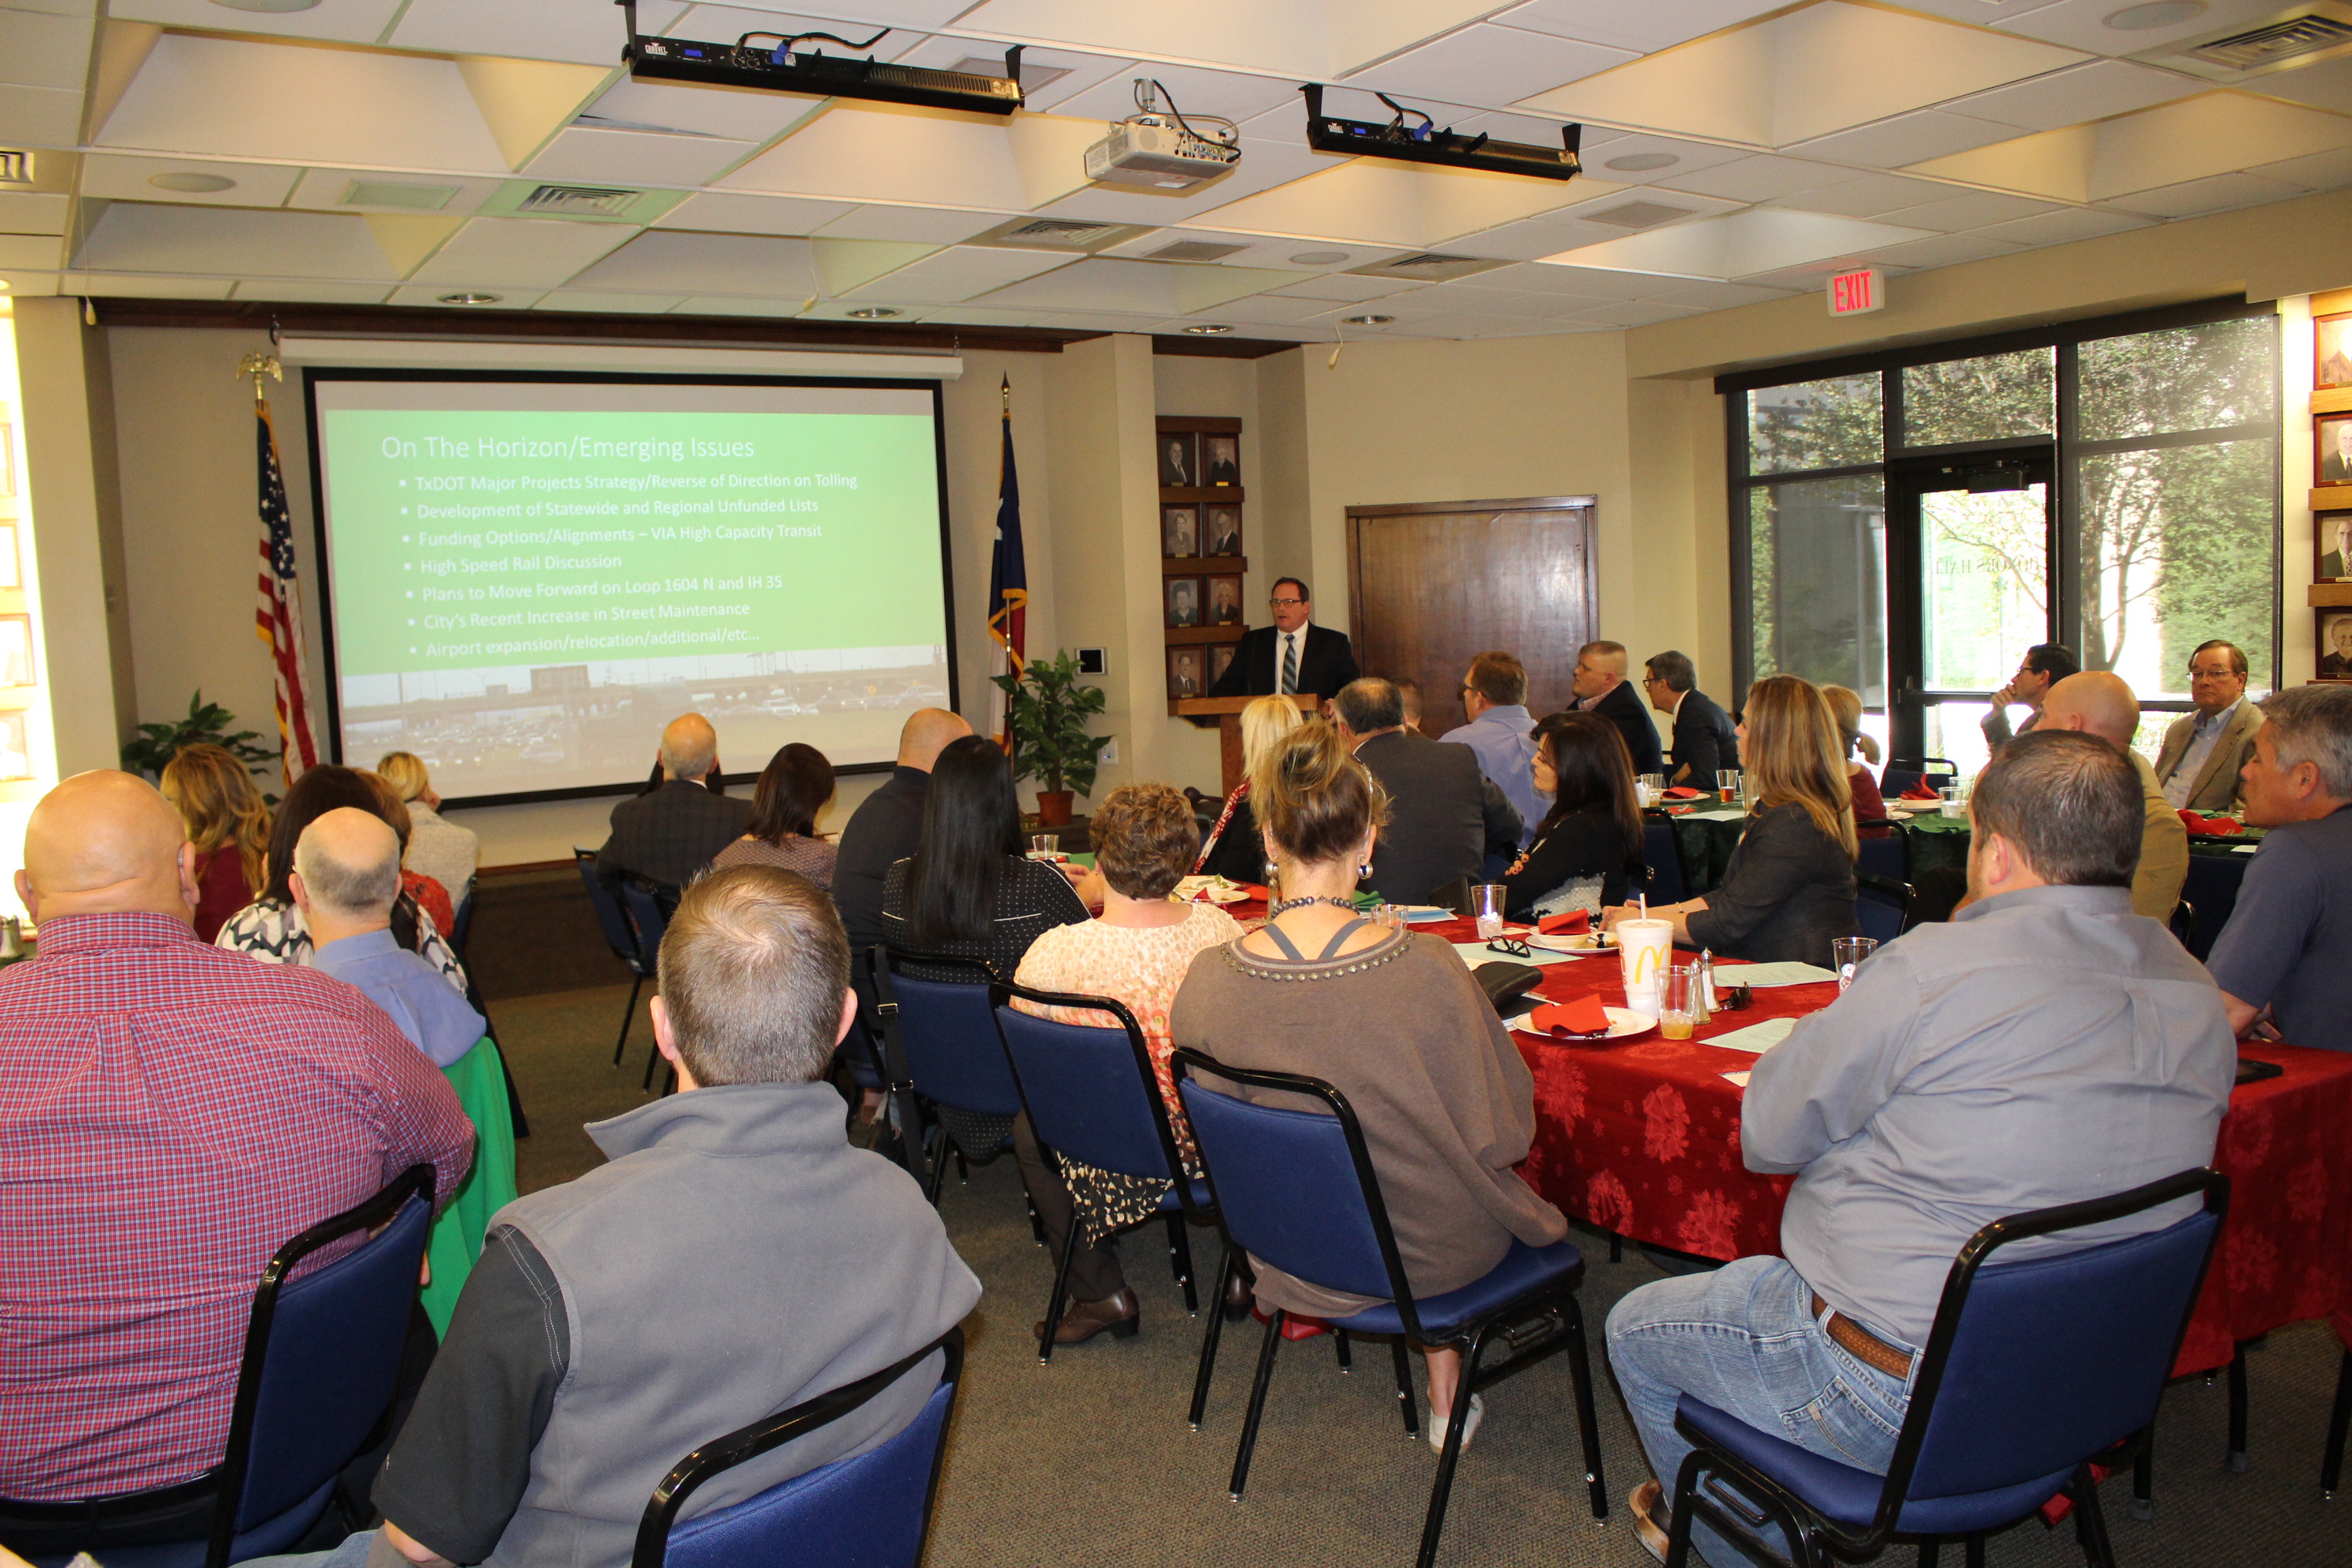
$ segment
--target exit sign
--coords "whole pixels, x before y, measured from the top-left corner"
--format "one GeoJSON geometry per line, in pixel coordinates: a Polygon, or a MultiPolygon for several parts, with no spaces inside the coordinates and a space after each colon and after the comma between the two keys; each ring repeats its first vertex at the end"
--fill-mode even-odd
{"type": "Polygon", "coordinates": [[[1876,311],[1884,307],[1884,274],[1875,268],[1856,269],[1831,276],[1827,284],[1827,300],[1830,316],[1840,317],[1876,311]]]}

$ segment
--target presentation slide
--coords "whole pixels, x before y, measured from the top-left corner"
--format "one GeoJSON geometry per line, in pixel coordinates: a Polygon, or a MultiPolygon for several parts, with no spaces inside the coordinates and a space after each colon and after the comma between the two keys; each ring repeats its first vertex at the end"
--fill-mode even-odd
{"type": "Polygon", "coordinates": [[[757,773],[781,744],[804,741],[842,767],[888,763],[907,712],[951,701],[936,383],[669,380],[312,370],[309,378],[335,725],[342,762],[365,768],[394,749],[418,753],[445,800],[558,796],[642,784],[667,721],[690,710],[712,720],[729,773],[757,773]]]}

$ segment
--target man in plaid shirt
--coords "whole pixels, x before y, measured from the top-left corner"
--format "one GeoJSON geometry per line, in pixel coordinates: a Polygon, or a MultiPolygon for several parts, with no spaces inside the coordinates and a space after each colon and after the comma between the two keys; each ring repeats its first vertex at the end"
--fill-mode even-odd
{"type": "Polygon", "coordinates": [[[438,1202],[449,1198],[472,1160],[473,1131],[444,1076],[360,992],[309,968],[264,964],[195,940],[194,858],[176,814],[150,784],[127,773],[92,771],[68,780],[42,799],[29,820],[17,892],[40,925],[39,957],[0,973],[0,1542],[43,1553],[202,1537],[211,1514],[205,1473],[222,1458],[252,1292],[269,1256],[300,1230],[363,1201],[411,1163],[434,1164],[438,1202]]]}

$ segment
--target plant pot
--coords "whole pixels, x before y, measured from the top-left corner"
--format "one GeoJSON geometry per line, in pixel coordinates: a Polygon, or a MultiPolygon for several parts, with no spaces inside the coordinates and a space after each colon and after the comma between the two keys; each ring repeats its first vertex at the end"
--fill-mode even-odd
{"type": "Polygon", "coordinates": [[[1039,791],[1036,795],[1037,814],[1041,826],[1050,827],[1068,826],[1072,822],[1075,791],[1039,791]]]}

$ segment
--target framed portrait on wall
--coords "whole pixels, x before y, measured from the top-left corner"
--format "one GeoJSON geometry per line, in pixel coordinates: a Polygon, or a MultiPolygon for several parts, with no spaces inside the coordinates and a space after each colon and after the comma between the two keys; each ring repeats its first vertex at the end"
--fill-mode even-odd
{"type": "Polygon", "coordinates": [[[1207,688],[1203,679],[1202,649],[1197,646],[1167,649],[1168,677],[1168,695],[1171,700],[1202,696],[1207,688]]]}
{"type": "Polygon", "coordinates": [[[0,710],[0,783],[26,781],[35,777],[29,750],[26,724],[27,715],[24,710],[0,710]]]}
{"type": "Polygon", "coordinates": [[[2319,512],[2315,518],[2315,581],[2352,581],[2352,511],[2319,512]]]}
{"type": "Polygon", "coordinates": [[[2322,416],[2316,420],[2316,468],[2315,483],[2322,486],[2352,484],[2352,414],[2322,416]]]}
{"type": "Polygon", "coordinates": [[[1162,536],[1163,558],[1191,558],[1199,555],[1199,508],[1191,506],[1167,506],[1162,508],[1162,536]]]}
{"type": "Polygon", "coordinates": [[[1201,438],[1202,466],[1204,477],[1202,482],[1211,487],[1239,486],[1238,456],[1238,437],[1231,435],[1207,435],[1201,438]]]}
{"type": "Polygon", "coordinates": [[[1240,511],[1237,507],[1213,506],[1207,509],[1204,554],[1212,556],[1237,556],[1242,553],[1240,511]]]}
{"type": "Polygon", "coordinates": [[[2315,639],[2318,652],[2317,679],[2332,681],[2352,681],[2352,609],[2332,609],[2315,612],[2317,624],[2315,639]]]}
{"type": "Polygon", "coordinates": [[[1207,613],[1209,625],[1223,626],[1239,626],[1242,621],[1241,597],[1242,579],[1237,576],[1216,576],[1208,578],[1207,613]]]}
{"type": "Polygon", "coordinates": [[[1191,577],[1172,577],[1165,581],[1165,626],[1173,628],[1195,627],[1202,625],[1202,587],[1201,579],[1191,577]]]}
{"type": "Polygon", "coordinates": [[[31,617],[26,614],[0,615],[0,687],[16,687],[34,684],[35,677],[31,617]]]}
{"type": "Polygon", "coordinates": [[[1184,432],[1160,432],[1158,437],[1160,482],[1162,487],[1192,488],[1199,484],[1197,460],[1196,436],[1184,432]]]}
{"type": "Polygon", "coordinates": [[[18,524],[12,521],[0,521],[0,589],[19,589],[23,586],[18,543],[18,524]]]}
{"type": "Polygon", "coordinates": [[[1212,686],[1223,676],[1237,652],[1238,645],[1232,643],[1210,645],[1206,650],[1208,658],[1207,673],[1209,682],[1212,686]]]}
{"type": "Polygon", "coordinates": [[[2315,389],[2352,386],[2352,313],[2315,319],[2316,363],[2315,389]]]}

